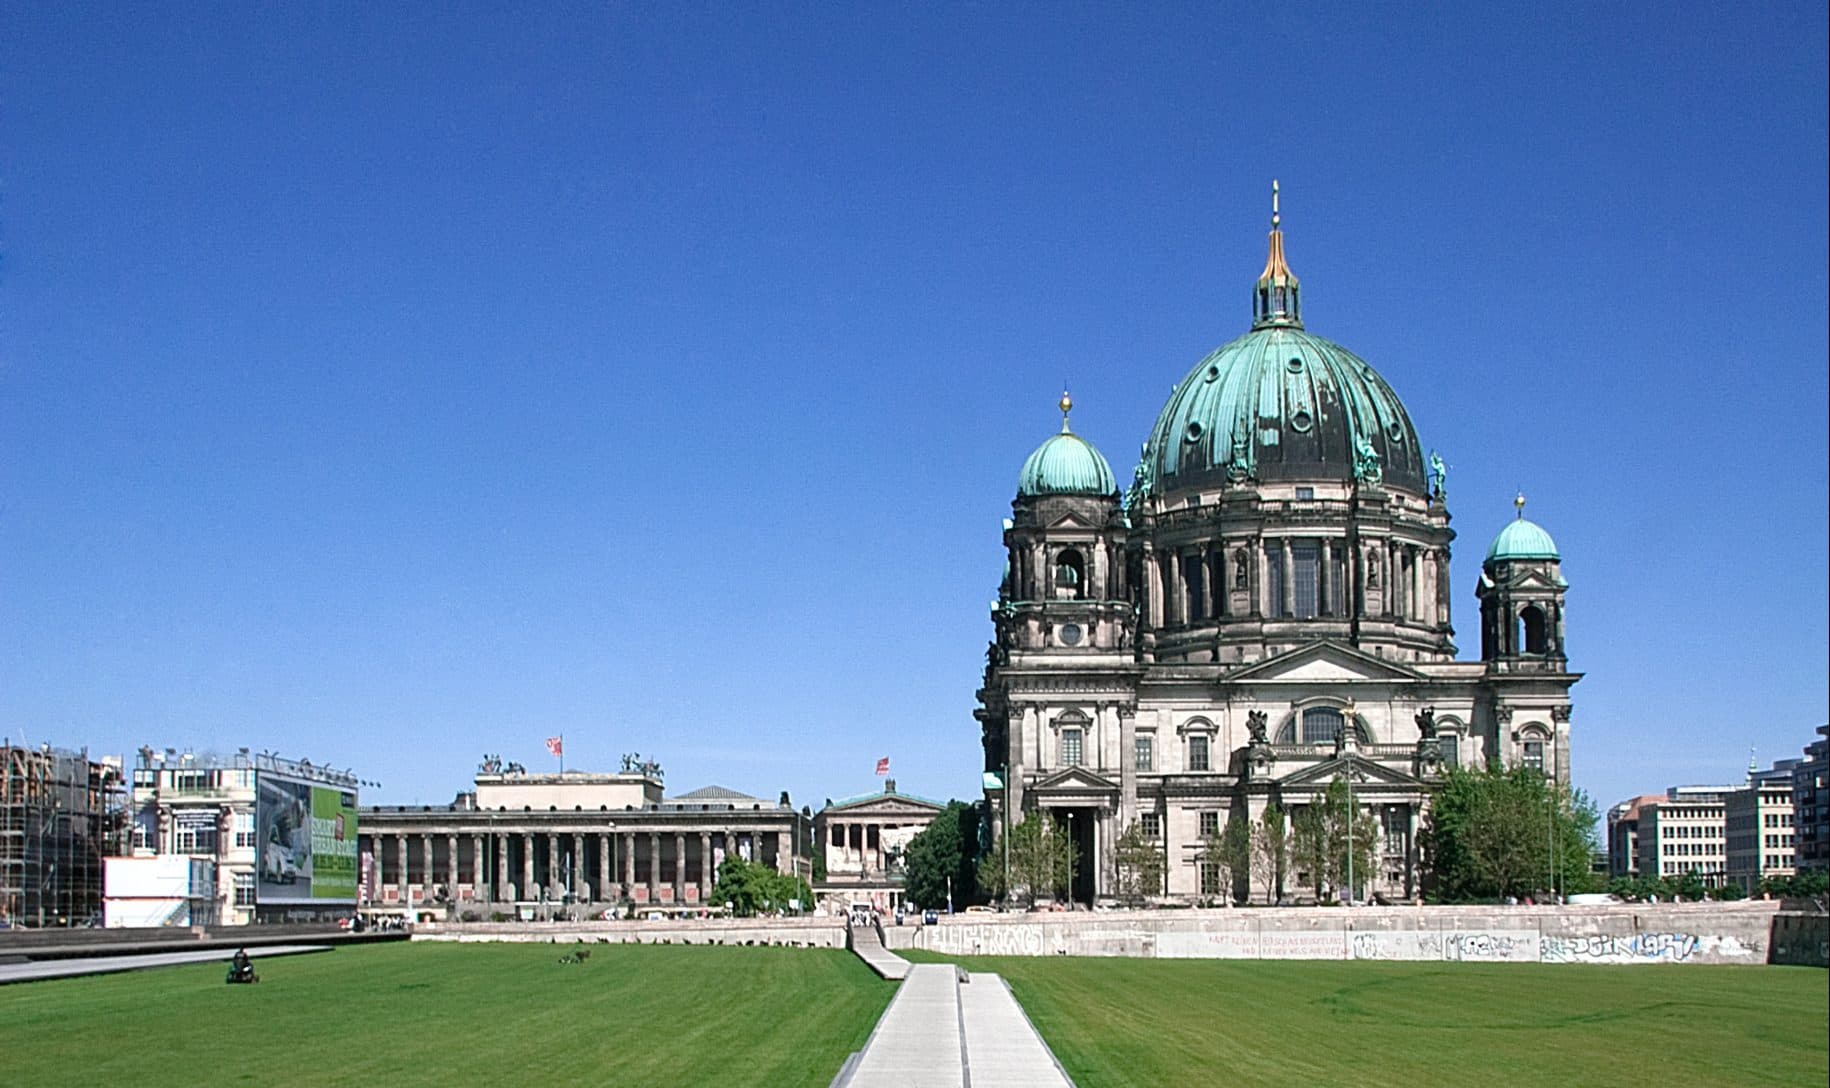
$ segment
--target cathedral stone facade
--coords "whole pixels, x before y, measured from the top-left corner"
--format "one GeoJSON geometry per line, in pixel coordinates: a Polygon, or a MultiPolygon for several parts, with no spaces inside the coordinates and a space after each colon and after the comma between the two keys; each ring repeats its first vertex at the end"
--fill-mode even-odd
{"type": "MultiPolygon", "coordinates": [[[[1202,839],[1237,814],[1256,821],[1272,801],[1291,816],[1343,777],[1379,830],[1379,863],[1358,892],[1400,899],[1417,894],[1419,824],[1445,766],[1530,765],[1568,784],[1571,674],[1564,651],[1564,582],[1552,537],[1519,513],[1491,543],[1475,590],[1481,607],[1481,660],[1457,661],[1451,617],[1446,466],[1423,446],[1398,395],[1366,361],[1303,328],[1300,285],[1288,267],[1275,211],[1266,266],[1254,287],[1251,330],[1196,363],[1176,386],[1145,442],[1132,482],[1122,493],[1104,456],[1070,429],[1065,394],[1062,427],[1025,461],[1004,536],[1009,558],[979,700],[989,804],[1001,824],[1042,810],[1076,841],[1075,901],[1105,901],[1115,887],[1115,840],[1134,824],[1164,850],[1170,898],[1214,898],[1213,874],[1203,872],[1202,839]]],[[[1300,895],[1305,875],[1292,871],[1287,890],[1300,895]]]]}

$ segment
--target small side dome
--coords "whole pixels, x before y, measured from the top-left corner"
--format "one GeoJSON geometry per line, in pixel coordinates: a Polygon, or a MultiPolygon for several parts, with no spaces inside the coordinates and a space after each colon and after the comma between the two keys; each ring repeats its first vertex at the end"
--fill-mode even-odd
{"type": "Polygon", "coordinates": [[[1486,562],[1521,560],[1560,560],[1560,554],[1550,534],[1539,525],[1523,517],[1524,497],[1521,493],[1514,501],[1519,515],[1499,533],[1493,541],[1486,555],[1486,562]]]}
{"type": "Polygon", "coordinates": [[[1110,496],[1117,492],[1116,480],[1107,461],[1093,445],[1070,431],[1067,416],[1073,404],[1065,392],[1060,403],[1063,414],[1062,431],[1045,441],[1026,459],[1019,476],[1018,497],[1032,497],[1044,495],[1069,495],[1110,496]]]}

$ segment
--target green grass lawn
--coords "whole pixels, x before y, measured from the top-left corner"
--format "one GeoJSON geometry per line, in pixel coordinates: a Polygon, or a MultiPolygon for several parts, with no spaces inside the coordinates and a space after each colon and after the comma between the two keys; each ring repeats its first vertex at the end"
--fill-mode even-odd
{"type": "Polygon", "coordinates": [[[262,982],[253,986],[224,986],[222,964],[0,986],[0,1083],[11,1085],[440,1085],[825,1086],[851,1051],[860,1049],[895,991],[844,950],[596,945],[588,962],[573,967],[555,962],[568,947],[538,944],[397,944],[255,960],[262,982]]]}
{"type": "Polygon", "coordinates": [[[1136,1085],[1296,1086],[1577,1085],[1634,1086],[1825,1085],[1830,1072],[1830,988],[1822,969],[1766,967],[1528,965],[1068,958],[960,958],[913,954],[910,958],[952,960],[1003,976],[1078,1088],[1136,1085]]]}

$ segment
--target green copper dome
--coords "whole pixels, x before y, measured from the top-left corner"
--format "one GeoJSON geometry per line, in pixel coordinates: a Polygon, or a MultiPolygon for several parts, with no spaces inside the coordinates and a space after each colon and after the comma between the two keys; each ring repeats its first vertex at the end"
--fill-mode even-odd
{"type": "Polygon", "coordinates": [[[1396,393],[1371,366],[1341,346],[1309,333],[1291,320],[1265,323],[1200,360],[1176,387],[1158,418],[1144,455],[1152,493],[1232,481],[1347,481],[1357,479],[1426,494],[1423,452],[1411,420],[1396,393]]]}
{"type": "Polygon", "coordinates": [[[1552,537],[1539,525],[1523,518],[1524,497],[1521,493],[1514,501],[1519,514],[1514,522],[1508,524],[1494,539],[1486,555],[1486,562],[1521,560],[1560,560],[1560,555],[1552,537]]]}
{"type": "Polygon", "coordinates": [[[1110,496],[1117,491],[1115,478],[1106,459],[1093,445],[1069,430],[1067,416],[1072,401],[1064,394],[1061,403],[1063,414],[1062,431],[1044,442],[1026,459],[1020,474],[1018,493],[1020,497],[1060,494],[1110,496]]]}
{"type": "Polygon", "coordinates": [[[1397,487],[1425,496],[1424,455],[1413,426],[1398,396],[1371,366],[1341,346],[1303,331],[1300,285],[1285,258],[1275,183],[1267,265],[1253,288],[1253,330],[1202,358],[1174,389],[1145,447],[1138,483],[1153,494],[1226,482],[1351,481],[1397,487]]]}

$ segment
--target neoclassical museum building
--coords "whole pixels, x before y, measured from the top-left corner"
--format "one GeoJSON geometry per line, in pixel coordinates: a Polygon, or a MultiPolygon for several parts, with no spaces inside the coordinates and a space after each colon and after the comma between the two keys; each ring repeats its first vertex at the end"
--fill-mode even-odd
{"type": "MultiPolygon", "coordinates": [[[[1077,843],[1073,898],[1095,903],[1114,888],[1114,841],[1134,823],[1166,853],[1168,895],[1190,900],[1219,894],[1218,873],[1203,862],[1201,840],[1238,813],[1256,821],[1273,800],[1291,815],[1345,777],[1356,804],[1378,820],[1380,864],[1360,892],[1397,899],[1417,894],[1419,821],[1446,766],[1527,765],[1568,784],[1570,696],[1560,555],[1550,535],[1517,511],[1487,547],[1475,592],[1480,604],[1480,661],[1458,661],[1451,616],[1450,529],[1443,462],[1422,443],[1398,394],[1365,360],[1305,329],[1298,278],[1289,270],[1274,201],[1268,260],[1253,289],[1250,330],[1195,363],[1174,388],[1147,437],[1131,483],[1122,492],[1104,455],[1070,429],[1065,394],[1062,426],[1025,461],[1004,535],[1008,558],[978,700],[989,804],[1000,823],[1044,809],[1077,843]]],[[[1300,895],[1307,875],[1292,871],[1287,890],[1300,895]]]]}

